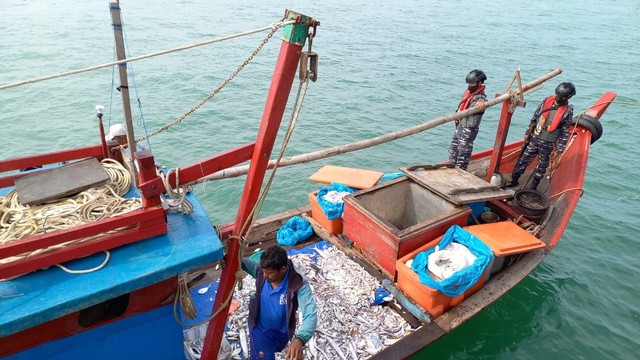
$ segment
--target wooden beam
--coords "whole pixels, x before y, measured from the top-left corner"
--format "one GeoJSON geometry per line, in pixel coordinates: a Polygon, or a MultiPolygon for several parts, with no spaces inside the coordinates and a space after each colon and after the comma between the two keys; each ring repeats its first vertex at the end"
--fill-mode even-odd
{"type": "Polygon", "coordinates": [[[94,145],[80,148],[64,150],[42,154],[22,157],[4,160],[0,160],[0,172],[4,172],[23,169],[25,168],[76,160],[92,157],[102,159],[102,145],[94,145]]]}

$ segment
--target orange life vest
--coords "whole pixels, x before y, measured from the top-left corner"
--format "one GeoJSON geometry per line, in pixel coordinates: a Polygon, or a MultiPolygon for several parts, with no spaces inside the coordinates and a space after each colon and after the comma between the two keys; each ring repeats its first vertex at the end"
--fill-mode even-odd
{"type": "Polygon", "coordinates": [[[480,85],[474,92],[472,92],[467,89],[463,95],[462,99],[459,104],[458,111],[462,111],[468,109],[470,104],[474,97],[474,95],[484,93],[485,87],[484,85],[480,85]]]}
{"type": "MultiPolygon", "coordinates": [[[[557,108],[554,116],[550,124],[548,125],[547,130],[548,132],[552,132],[556,130],[560,124],[564,115],[568,108],[568,103],[557,108]]],[[[555,108],[553,108],[556,97],[555,96],[551,96],[544,100],[544,102],[539,121],[541,126],[544,126],[547,120],[549,113],[555,108]]]]}

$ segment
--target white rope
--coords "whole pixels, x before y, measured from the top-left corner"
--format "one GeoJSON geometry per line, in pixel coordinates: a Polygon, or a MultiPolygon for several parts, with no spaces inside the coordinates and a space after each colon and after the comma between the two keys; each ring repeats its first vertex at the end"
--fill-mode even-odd
{"type": "Polygon", "coordinates": [[[202,46],[224,41],[268,30],[276,29],[296,22],[296,20],[275,22],[263,27],[247,31],[229,35],[204,41],[152,53],[129,58],[70,71],[54,74],[32,79],[6,84],[0,86],[0,90],[24,85],[82,73],[97,70],[103,68],[121,64],[145,59],[202,46]]]}
{"type": "Polygon", "coordinates": [[[194,206],[186,197],[189,191],[188,186],[179,184],[179,169],[170,169],[166,174],[158,169],[157,173],[163,182],[169,199],[167,199],[163,196],[160,197],[163,208],[173,212],[179,212],[186,215],[192,214],[194,211],[194,206]],[[174,189],[170,186],[169,179],[170,175],[175,172],[176,179],[176,188],[174,189]]]}
{"type": "Polygon", "coordinates": [[[104,268],[108,262],[110,258],[110,252],[108,251],[104,251],[106,256],[105,257],[105,258],[101,264],[93,268],[82,270],[73,270],[68,268],[63,265],[59,264],[54,264],[58,267],[64,271],[70,274],[84,274],[94,272],[104,268]]]}
{"type": "MultiPolygon", "coordinates": [[[[19,203],[17,194],[15,190],[4,196],[0,196],[0,246],[29,237],[52,232],[57,230],[73,228],[84,224],[127,213],[143,208],[140,198],[122,198],[128,192],[131,184],[131,177],[128,171],[119,163],[110,159],[104,159],[101,164],[110,177],[110,182],[100,187],[86,190],[70,198],[35,206],[24,206],[19,203]]],[[[75,240],[11,257],[0,259],[0,264],[6,263],[59,249],[69,245],[90,241],[105,234],[97,235],[75,240]]],[[[107,235],[127,228],[124,227],[106,232],[107,235]]]]}

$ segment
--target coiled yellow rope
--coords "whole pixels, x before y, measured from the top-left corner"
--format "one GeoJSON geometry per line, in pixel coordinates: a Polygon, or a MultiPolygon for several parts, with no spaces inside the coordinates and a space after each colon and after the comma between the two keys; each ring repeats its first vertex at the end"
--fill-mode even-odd
{"type": "MultiPolygon", "coordinates": [[[[131,180],[129,172],[118,162],[110,159],[105,159],[101,163],[110,178],[109,182],[101,187],[89,189],[69,198],[36,206],[22,206],[19,202],[15,190],[4,196],[0,196],[0,245],[2,245],[29,237],[63,229],[67,229],[134,211],[143,207],[140,198],[122,198],[129,191],[131,180]]],[[[8,258],[0,259],[0,264],[6,263],[27,257],[61,248],[65,246],[91,240],[101,235],[97,235],[76,240],[8,258]]],[[[119,229],[107,233],[117,232],[119,229]]]]}

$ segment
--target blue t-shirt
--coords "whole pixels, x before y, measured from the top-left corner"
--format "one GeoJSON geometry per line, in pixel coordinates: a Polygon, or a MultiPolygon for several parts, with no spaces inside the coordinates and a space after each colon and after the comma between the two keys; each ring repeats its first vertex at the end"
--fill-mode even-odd
{"type": "Polygon", "coordinates": [[[269,281],[265,281],[261,294],[260,305],[260,311],[258,321],[258,325],[263,329],[277,329],[284,333],[287,333],[286,313],[287,315],[287,301],[288,279],[289,267],[287,267],[287,271],[282,282],[274,289],[269,281]]]}

